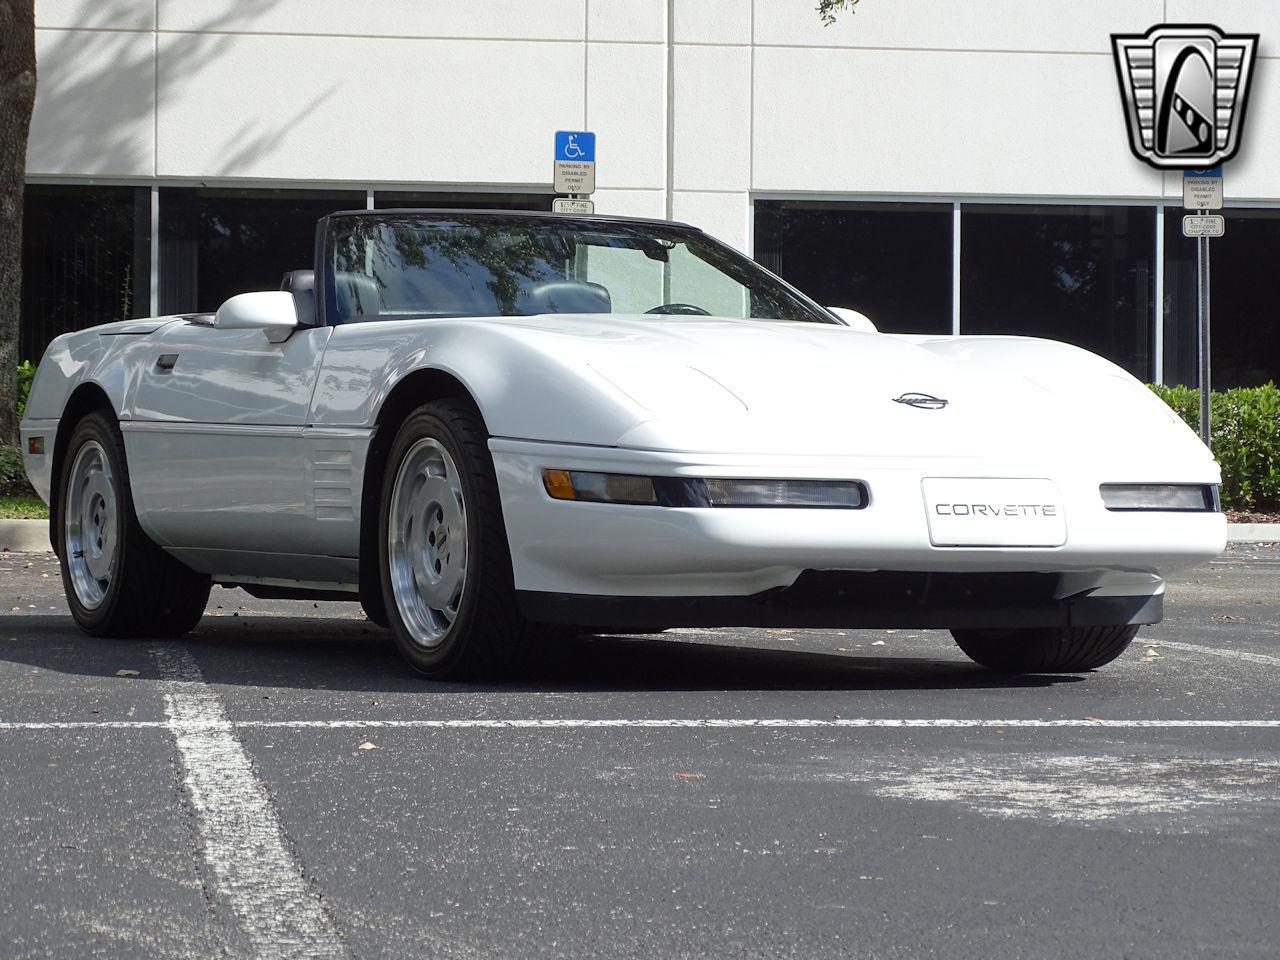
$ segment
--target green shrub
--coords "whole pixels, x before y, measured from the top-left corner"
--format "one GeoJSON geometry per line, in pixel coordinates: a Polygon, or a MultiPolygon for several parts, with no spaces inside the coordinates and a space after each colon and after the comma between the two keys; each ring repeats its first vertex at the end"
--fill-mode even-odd
{"type": "MultiPolygon", "coordinates": [[[[1270,383],[1259,387],[1234,389],[1211,393],[1212,452],[1223,469],[1222,497],[1224,506],[1241,511],[1280,511],[1280,387],[1270,383]]],[[[1192,429],[1198,429],[1199,391],[1186,387],[1151,387],[1192,429]]]]}
{"type": "Polygon", "coordinates": [[[34,492],[27,479],[23,463],[22,455],[17,447],[0,444],[0,496],[34,496],[34,492]]]}
{"type": "MultiPolygon", "coordinates": [[[[20,450],[16,447],[0,443],[0,496],[9,497],[30,497],[35,495],[27,479],[20,450]]],[[[29,360],[17,366],[17,414],[20,421],[24,415],[25,410],[36,368],[29,360]]]]}
{"type": "Polygon", "coordinates": [[[17,414],[20,421],[24,415],[27,402],[37,367],[29,361],[25,361],[17,367],[17,414]]]}

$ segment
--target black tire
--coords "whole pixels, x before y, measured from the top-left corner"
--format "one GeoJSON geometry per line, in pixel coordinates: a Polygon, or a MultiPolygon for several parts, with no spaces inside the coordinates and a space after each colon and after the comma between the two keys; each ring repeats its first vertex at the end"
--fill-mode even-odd
{"type": "Polygon", "coordinates": [[[390,621],[385,608],[379,595],[378,601],[366,603],[362,598],[361,602],[362,608],[368,620],[375,625],[385,630],[390,628],[390,621]]]}
{"type": "Polygon", "coordinates": [[[383,601],[398,649],[413,668],[432,679],[478,679],[510,676],[526,665],[538,643],[546,637],[549,628],[523,620],[518,611],[509,549],[493,463],[487,446],[488,434],[478,413],[467,402],[444,398],[419,407],[400,425],[388,457],[379,501],[378,556],[383,601]],[[466,534],[465,576],[454,616],[442,636],[426,641],[415,636],[396,598],[389,545],[396,480],[409,453],[424,439],[435,441],[447,451],[456,467],[463,497],[466,534]]]}
{"type": "Polygon", "coordinates": [[[58,482],[59,510],[56,534],[65,593],[73,617],[80,629],[94,636],[121,638],[179,637],[190,631],[202,618],[211,588],[210,580],[174,559],[148,538],[139,524],[133,502],[123,440],[114,417],[100,410],[88,414],[75,425],[62,460],[58,482]],[[89,575],[79,560],[68,543],[68,526],[83,531],[83,516],[70,498],[73,472],[82,451],[90,453],[100,449],[112,476],[107,494],[102,499],[104,514],[115,521],[115,532],[109,551],[103,553],[111,572],[104,588],[102,580],[96,580],[101,598],[82,599],[73,576],[73,567],[89,575]]]}
{"type": "Polygon", "coordinates": [[[1103,666],[1120,656],[1137,634],[1139,627],[1134,625],[1063,628],[1039,628],[996,630],[952,629],[952,635],[963,652],[980,665],[999,672],[1019,673],[1081,672],[1103,666]]]}

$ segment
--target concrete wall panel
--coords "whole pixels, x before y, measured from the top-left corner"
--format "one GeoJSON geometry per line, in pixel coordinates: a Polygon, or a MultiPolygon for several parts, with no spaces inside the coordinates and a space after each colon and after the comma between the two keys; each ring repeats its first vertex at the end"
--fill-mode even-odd
{"type": "Polygon", "coordinates": [[[155,28],[155,0],[35,0],[36,27],[53,28],[102,28],[120,30],[150,30],[155,28]]]}
{"type": "MultiPolygon", "coordinates": [[[[667,180],[666,0],[414,0],[253,0],[37,0],[40,79],[29,156],[32,175],[211,178],[336,183],[528,185],[549,183],[551,131],[585,124],[600,133],[600,188],[662,189],[667,180]],[[159,109],[155,95],[156,10],[159,18],[159,109]]],[[[1181,177],[1153,172],[1130,155],[1107,41],[1112,31],[1140,32],[1166,18],[1165,0],[1079,0],[1067,5],[1019,0],[864,0],[830,29],[821,27],[811,0],[675,0],[674,185],[677,191],[1058,197],[1175,198],[1181,177]]],[[[1272,129],[1280,5],[1246,0],[1167,0],[1169,21],[1211,20],[1227,30],[1259,32],[1264,36],[1242,151],[1228,168],[1228,199],[1280,201],[1280,134],[1272,129]]]]}
{"type": "Polygon", "coordinates": [[[164,34],[160,38],[160,101],[158,125],[158,168],[161,175],[368,181],[550,184],[553,131],[583,122],[584,58],[580,48],[565,57],[566,45],[530,42],[405,40],[164,34]]]}
{"type": "Polygon", "coordinates": [[[1167,0],[1167,16],[1162,20],[1172,23],[1213,23],[1226,33],[1261,33],[1260,53],[1264,56],[1280,57],[1280,4],[1256,0],[1167,0]]]}
{"type": "MultiPolygon", "coordinates": [[[[1241,149],[1235,157],[1224,165],[1224,191],[1228,205],[1233,200],[1275,199],[1280,192],[1280,127],[1272,120],[1280,114],[1280,94],[1275,85],[1280,82],[1280,60],[1262,59],[1256,63],[1247,110],[1241,149]]],[[[1181,175],[1170,176],[1173,196],[1182,197],[1181,175]]]]}
{"type": "Polygon", "coordinates": [[[588,58],[587,127],[597,133],[597,182],[600,187],[632,187],[661,188],[665,185],[666,137],[665,115],[666,59],[665,46],[639,44],[590,43],[588,58]]]}
{"type": "MultiPolygon", "coordinates": [[[[755,0],[755,43],[876,48],[919,48],[1109,53],[1110,32],[1143,32],[1164,19],[1163,0],[1073,0],[1069,4],[1023,0],[861,0],[853,11],[840,14],[835,24],[824,28],[816,12],[814,0],[755,0]]],[[[1205,19],[1205,4],[1201,1],[1193,23],[1205,19]]]]}
{"type": "Polygon", "coordinates": [[[749,47],[677,46],[675,51],[674,180],[676,189],[746,189],[750,180],[750,93],[751,53],[749,47]]]}
{"type": "Polygon", "coordinates": [[[714,237],[746,253],[751,253],[752,239],[749,233],[750,203],[748,193],[728,193],[685,191],[676,191],[673,198],[673,219],[697,226],[714,237]]]}
{"type": "Polygon", "coordinates": [[[159,25],[161,30],[185,31],[221,31],[302,35],[414,37],[450,37],[583,40],[586,19],[585,0],[485,0],[465,3],[454,0],[357,0],[198,0],[159,0],[159,25]]]}
{"type": "Polygon", "coordinates": [[[37,94],[28,147],[28,173],[34,175],[113,176],[150,176],[154,174],[154,42],[152,33],[52,30],[39,29],[36,36],[38,73],[37,94]]]}
{"type": "Polygon", "coordinates": [[[630,216],[660,219],[665,218],[665,192],[661,190],[640,190],[600,189],[592,196],[597,214],[617,216],[630,216]]]}
{"type": "Polygon", "coordinates": [[[1085,55],[1038,56],[1025,54],[767,48],[756,51],[754,188],[758,190],[887,193],[1158,197],[1161,187],[1160,175],[1131,156],[1111,58],[1085,55]]]}
{"type": "Polygon", "coordinates": [[[752,0],[675,0],[674,11],[674,37],[676,43],[737,44],[750,44],[751,37],[752,0]]]}
{"type": "Polygon", "coordinates": [[[588,37],[592,40],[666,43],[666,0],[588,0],[588,37]]]}

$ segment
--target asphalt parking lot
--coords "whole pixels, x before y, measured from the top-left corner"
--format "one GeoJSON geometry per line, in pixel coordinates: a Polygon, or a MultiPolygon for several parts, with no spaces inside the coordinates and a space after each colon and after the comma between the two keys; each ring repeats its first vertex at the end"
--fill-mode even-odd
{"type": "Polygon", "coordinates": [[[182,643],[93,641],[73,629],[50,555],[0,554],[0,881],[3,957],[948,957],[1274,957],[1280,945],[1280,548],[1247,545],[1172,584],[1164,624],[1146,630],[1122,660],[1094,674],[1003,678],[973,667],[941,632],[690,630],[646,638],[585,638],[568,645],[522,685],[453,687],[416,679],[354,605],[255,601],[238,591],[216,589],[199,631],[182,643]]]}

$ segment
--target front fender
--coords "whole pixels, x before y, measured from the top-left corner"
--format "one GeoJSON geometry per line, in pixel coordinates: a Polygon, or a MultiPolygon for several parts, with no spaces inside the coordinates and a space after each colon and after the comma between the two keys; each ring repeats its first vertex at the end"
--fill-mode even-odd
{"type": "Polygon", "coordinates": [[[133,389],[150,359],[147,335],[171,322],[173,318],[112,323],[58,336],[46,348],[34,378],[20,430],[25,469],[33,487],[46,503],[51,503],[54,472],[60,443],[65,441],[65,414],[70,404],[79,403],[84,388],[93,387],[93,405],[101,404],[103,396],[116,418],[127,418],[133,389]]]}

